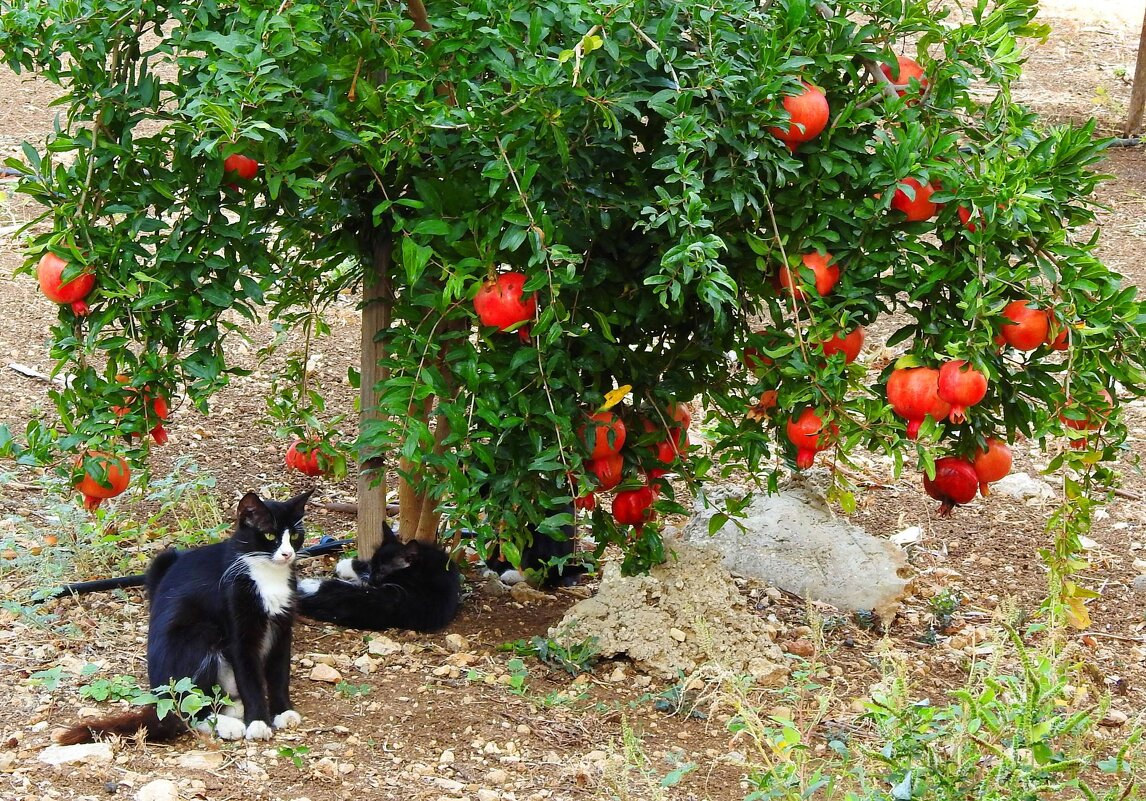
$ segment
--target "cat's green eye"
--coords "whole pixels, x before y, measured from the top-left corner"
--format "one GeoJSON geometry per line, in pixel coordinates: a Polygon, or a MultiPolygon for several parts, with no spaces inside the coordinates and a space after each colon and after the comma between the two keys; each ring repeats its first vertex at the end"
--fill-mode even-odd
{"type": "Polygon", "coordinates": [[[269,531],[264,533],[265,540],[272,541],[277,538],[277,534],[273,531],[269,531]]]}

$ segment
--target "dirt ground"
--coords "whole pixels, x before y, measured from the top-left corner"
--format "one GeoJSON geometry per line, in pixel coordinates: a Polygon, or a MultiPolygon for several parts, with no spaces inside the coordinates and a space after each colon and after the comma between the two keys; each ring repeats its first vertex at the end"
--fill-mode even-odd
{"type": "MultiPolygon", "coordinates": [[[[292,687],[304,726],[265,744],[221,744],[188,737],[167,746],[114,743],[110,759],[55,768],[38,760],[53,731],[96,703],[77,694],[91,680],[125,674],[144,680],[145,600],[137,589],[30,606],[29,558],[46,559],[69,543],[50,544],[49,535],[70,525],[76,514],[42,499],[34,471],[0,465],[0,547],[14,557],[0,565],[0,668],[6,702],[0,705],[0,799],[133,797],[155,779],[170,779],[182,799],[506,799],[664,798],[742,800],[743,751],[724,726],[726,719],[670,714],[673,684],[646,676],[623,660],[606,662],[579,679],[529,658],[516,674],[502,643],[544,634],[579,596],[568,591],[523,601],[495,593],[474,579],[457,622],[437,635],[391,633],[374,644],[394,653],[370,659],[364,634],[303,622],[297,627],[292,687]],[[310,679],[315,664],[331,665],[341,674],[342,684],[310,679]],[[660,779],[689,762],[696,766],[673,787],[661,787],[660,779]],[[642,760],[623,744],[626,732],[636,736],[642,760]]],[[[1046,594],[1046,573],[1037,553],[1055,499],[1025,502],[995,495],[940,519],[911,474],[894,480],[875,466],[863,479],[855,522],[880,537],[919,525],[925,534],[909,551],[914,593],[884,635],[841,615],[826,633],[814,673],[832,692],[832,720],[849,721],[880,675],[878,653],[902,658],[919,696],[936,699],[965,679],[967,660],[989,633],[994,610],[1008,599],[1032,611],[1046,594]],[[931,641],[932,597],[946,589],[964,598],[951,626],[931,641]]],[[[1146,588],[1134,579],[1146,571],[1146,480],[1132,461],[1146,438],[1146,405],[1129,407],[1130,438],[1121,493],[1098,517],[1083,583],[1102,593],[1089,605],[1093,628],[1071,635],[1084,674],[1113,693],[1112,707],[1133,718],[1146,708],[1146,588]]],[[[1103,133],[1116,134],[1126,114],[1143,2],[1096,4],[1051,0],[1043,17],[1054,27],[1048,42],[1034,47],[1018,96],[1054,121],[1098,118],[1103,133]]],[[[152,474],[157,479],[189,461],[216,479],[209,493],[227,511],[246,489],[278,496],[312,485],[282,465],[283,444],[261,420],[268,384],[266,373],[257,371],[218,396],[209,416],[176,407],[169,446],[154,450],[152,474]]],[[[56,313],[27,276],[12,277],[23,258],[13,228],[38,212],[0,183],[0,420],[15,429],[51,409],[46,381],[14,371],[12,364],[50,373],[45,334],[56,313]]],[[[1115,177],[1102,187],[1102,258],[1139,286],[1146,285],[1146,147],[1112,148],[1105,169],[1115,177]]],[[[0,155],[16,155],[23,140],[39,142],[52,123],[51,88],[3,71],[0,87],[0,155]]],[[[334,407],[352,408],[346,368],[357,362],[357,315],[350,302],[331,320],[334,333],[320,344],[317,374],[334,407]]],[[[799,599],[755,588],[752,606],[774,623],[782,648],[806,654],[808,607],[799,599]]],[[[350,536],[354,521],[345,514],[317,509],[307,519],[312,533],[350,536]]],[[[139,569],[163,541],[124,539],[120,567],[139,569]]],[[[317,501],[353,501],[354,485],[318,483],[317,501]]],[[[1035,474],[1051,457],[1019,447],[1014,470],[1035,474]]],[[[235,359],[254,362],[254,346],[236,346],[235,359]]],[[[330,569],[327,561],[305,567],[311,573],[330,569]]]]}

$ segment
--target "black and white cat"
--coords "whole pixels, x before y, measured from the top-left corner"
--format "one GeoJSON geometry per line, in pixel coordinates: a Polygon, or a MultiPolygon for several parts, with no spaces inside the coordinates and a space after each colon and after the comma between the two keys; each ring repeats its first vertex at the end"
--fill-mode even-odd
{"type": "MultiPolygon", "coordinates": [[[[304,539],[302,520],[309,491],[285,501],[262,500],[254,493],[247,493],[239,503],[235,529],[229,540],[185,551],[170,549],[158,554],[147,569],[146,584],[150,605],[147,657],[149,683],[154,691],[188,676],[209,697],[217,684],[235,703],[213,717],[193,721],[199,731],[213,731],[222,739],[266,740],[274,730],[296,726],[302,721],[289,699],[289,668],[292,626],[296,602],[295,556],[304,539]]],[[[142,728],[148,740],[171,739],[188,730],[185,721],[173,713],[160,719],[155,706],[72,726],[55,739],[64,744],[86,742],[101,734],[133,735],[142,728]]]]}
{"type": "MultiPolygon", "coordinates": [[[[486,561],[486,566],[498,575],[504,584],[515,584],[530,580],[543,587],[573,586],[580,581],[580,577],[589,571],[586,565],[573,559],[576,543],[576,529],[572,523],[562,527],[562,539],[542,533],[531,525],[526,527],[531,540],[522,548],[519,571],[496,550],[486,561]]],[[[575,511],[571,504],[562,510],[573,516],[575,511]]]]}
{"type": "Polygon", "coordinates": [[[301,615],[317,620],[355,629],[378,630],[397,628],[423,632],[437,631],[448,625],[457,614],[461,595],[460,571],[445,552],[438,547],[416,541],[401,543],[391,528],[384,524],[382,541],[369,560],[343,559],[335,568],[336,579],[303,579],[298,585],[298,610],[301,615]]]}

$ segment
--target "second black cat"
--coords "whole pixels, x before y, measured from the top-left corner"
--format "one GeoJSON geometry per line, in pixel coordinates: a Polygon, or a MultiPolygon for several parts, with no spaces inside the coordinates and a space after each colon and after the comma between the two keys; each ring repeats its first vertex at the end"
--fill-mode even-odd
{"type": "Polygon", "coordinates": [[[336,568],[337,579],[304,579],[298,583],[298,612],[309,618],[351,628],[377,631],[394,628],[425,632],[439,631],[453,621],[460,605],[461,589],[460,572],[445,552],[435,546],[415,541],[401,543],[390,527],[384,525],[383,541],[368,561],[357,559],[342,560],[336,568]]]}

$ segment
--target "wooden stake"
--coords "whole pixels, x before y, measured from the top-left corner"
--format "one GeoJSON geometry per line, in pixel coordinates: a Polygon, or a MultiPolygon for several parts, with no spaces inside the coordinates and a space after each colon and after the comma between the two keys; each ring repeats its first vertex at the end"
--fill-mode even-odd
{"type": "MultiPolygon", "coordinates": [[[[366,268],[363,288],[360,367],[361,371],[360,392],[360,426],[364,426],[368,421],[380,419],[375,385],[386,380],[388,371],[381,369],[379,363],[385,354],[385,345],[377,339],[381,334],[389,329],[392,317],[393,290],[389,272],[391,260],[391,242],[382,231],[376,231],[371,262],[366,268]]],[[[384,460],[379,457],[360,463],[357,482],[358,505],[357,514],[357,540],[359,553],[372,554],[381,543],[383,526],[387,513],[387,480],[384,460]],[[375,487],[374,480],[381,480],[375,487]]]]}

